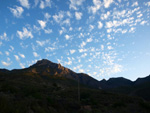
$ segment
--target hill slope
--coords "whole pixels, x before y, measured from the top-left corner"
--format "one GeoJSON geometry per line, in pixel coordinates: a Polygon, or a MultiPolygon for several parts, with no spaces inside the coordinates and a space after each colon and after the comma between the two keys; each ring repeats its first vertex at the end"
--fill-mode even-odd
{"type": "Polygon", "coordinates": [[[87,85],[91,87],[98,88],[99,88],[99,81],[93,78],[86,74],[82,73],[76,73],[69,69],[62,66],[60,65],[62,64],[57,64],[45,59],[42,60],[38,61],[37,62],[37,63],[29,67],[30,68],[21,69],[15,70],[17,69],[10,71],[5,69],[1,69],[0,72],[0,73],[7,74],[22,74],[34,76],[38,75],[39,76],[43,77],[50,76],[63,77],[71,79],[77,81],[79,80],[79,82],[85,85],[87,85]]]}
{"type": "Polygon", "coordinates": [[[64,77],[54,76],[50,76],[32,75],[27,75],[27,73],[11,73],[13,72],[5,74],[0,74],[0,113],[107,113],[111,112],[112,113],[116,113],[116,112],[120,113],[124,112],[125,113],[129,112],[138,113],[149,113],[150,111],[150,103],[146,102],[139,98],[135,97],[126,96],[124,95],[111,93],[101,90],[89,88],[80,84],[80,100],[77,99],[79,99],[78,90],[78,85],[77,81],[64,77]]]}

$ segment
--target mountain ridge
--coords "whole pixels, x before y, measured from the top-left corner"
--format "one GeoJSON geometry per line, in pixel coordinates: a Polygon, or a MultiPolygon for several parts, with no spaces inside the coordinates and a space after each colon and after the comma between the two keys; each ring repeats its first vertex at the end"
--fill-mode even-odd
{"type": "Polygon", "coordinates": [[[46,59],[43,59],[36,62],[36,63],[26,68],[22,69],[16,69],[10,70],[4,69],[0,69],[0,74],[15,73],[23,73],[29,75],[31,74],[43,76],[54,76],[65,77],[74,80],[78,81],[79,78],[79,82],[89,86],[96,87],[94,88],[109,89],[116,88],[124,86],[132,86],[144,83],[145,82],[149,82],[150,80],[150,75],[146,77],[140,78],[138,78],[134,81],[132,81],[128,79],[123,77],[119,77],[115,78],[114,77],[107,79],[109,80],[102,79],[104,80],[99,81],[92,77],[87,74],[83,73],[77,73],[68,68],[65,67],[60,64],[60,63],[58,64],[46,59]]]}
{"type": "Polygon", "coordinates": [[[16,73],[18,74],[23,73],[27,75],[32,75],[37,76],[35,75],[46,76],[54,76],[63,77],[77,81],[79,80],[79,82],[85,85],[95,88],[99,88],[99,81],[84,73],[76,73],[70,69],[65,67],[60,64],[55,63],[50,61],[46,59],[43,59],[36,62],[36,63],[32,65],[27,68],[21,69],[15,69],[11,70],[1,69],[0,72],[2,74],[12,73],[16,73]]]}

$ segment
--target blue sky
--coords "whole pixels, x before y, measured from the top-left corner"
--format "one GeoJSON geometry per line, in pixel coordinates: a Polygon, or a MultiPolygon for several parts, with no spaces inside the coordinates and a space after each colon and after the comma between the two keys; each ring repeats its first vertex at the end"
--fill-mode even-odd
{"type": "Polygon", "coordinates": [[[104,78],[108,79],[111,77],[117,77],[121,76],[135,81],[137,77],[143,77],[150,74],[150,1],[148,0],[12,0],[0,0],[0,68],[5,68],[10,70],[15,68],[19,69],[27,67],[33,64],[38,60],[43,59],[48,59],[56,63],[60,63],[64,66],[69,68],[76,72],[84,72],[97,79],[100,80],[104,78]]]}

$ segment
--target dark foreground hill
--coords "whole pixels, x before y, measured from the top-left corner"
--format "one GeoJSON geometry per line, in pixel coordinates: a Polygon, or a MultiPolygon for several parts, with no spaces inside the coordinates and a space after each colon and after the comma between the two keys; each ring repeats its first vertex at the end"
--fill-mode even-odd
{"type": "Polygon", "coordinates": [[[131,81],[127,79],[121,77],[117,78],[110,78],[108,81],[104,80],[100,81],[100,85],[102,88],[102,89],[113,92],[118,93],[120,93],[132,96],[136,96],[141,97],[146,100],[149,101],[150,101],[150,75],[148,76],[143,78],[139,78],[135,81],[131,81]]]}
{"type": "MultiPolygon", "coordinates": [[[[95,89],[89,87],[88,85],[80,83],[80,91],[79,89],[77,80],[68,77],[69,75],[62,74],[62,71],[58,72],[58,74],[54,75],[53,74],[54,69],[52,64],[51,67],[52,68],[42,67],[46,65],[40,62],[26,69],[22,70],[15,70],[11,71],[5,70],[0,70],[0,113],[126,113],[130,112],[135,113],[150,113],[150,103],[145,101],[141,98],[128,96],[120,94],[110,93],[103,90],[95,89]],[[44,70],[48,68],[50,70],[44,70]]],[[[54,67],[56,67],[59,65],[55,65],[54,67]]]]}

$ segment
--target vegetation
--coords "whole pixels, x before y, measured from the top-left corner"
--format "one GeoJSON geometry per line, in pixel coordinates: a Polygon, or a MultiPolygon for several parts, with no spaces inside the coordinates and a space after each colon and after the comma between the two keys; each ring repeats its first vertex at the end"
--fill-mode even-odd
{"type": "Polygon", "coordinates": [[[23,74],[9,74],[5,75],[1,74],[0,77],[0,113],[125,113],[129,112],[136,113],[146,113],[150,112],[150,103],[136,97],[132,97],[119,94],[111,93],[101,90],[96,89],[92,89],[80,84],[80,94],[81,98],[79,102],[78,99],[78,84],[76,81],[64,78],[65,77],[51,76],[42,76],[34,74],[31,73],[27,75],[22,73],[23,74]]]}

